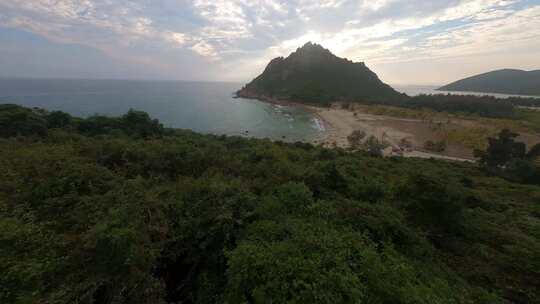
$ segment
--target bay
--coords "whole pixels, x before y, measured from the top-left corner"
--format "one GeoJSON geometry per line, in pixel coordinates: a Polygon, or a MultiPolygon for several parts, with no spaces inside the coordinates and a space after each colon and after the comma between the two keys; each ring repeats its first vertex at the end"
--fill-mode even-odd
{"type": "MultiPolygon", "coordinates": [[[[243,86],[239,83],[167,81],[103,80],[61,79],[0,79],[0,103],[13,103],[28,107],[40,107],[51,111],[58,110],[77,116],[87,117],[95,114],[113,116],[123,115],[130,109],[146,111],[153,117],[158,118],[166,127],[188,129],[201,133],[233,135],[288,141],[311,141],[322,137],[326,131],[324,125],[318,118],[302,108],[274,105],[258,101],[232,97],[234,92],[243,86]]],[[[465,94],[488,95],[504,98],[515,95],[481,93],[436,91],[437,86],[395,85],[394,89],[412,96],[423,94],[465,94]]]]}
{"type": "Polygon", "coordinates": [[[233,93],[243,85],[238,83],[165,81],[100,80],[22,79],[0,79],[0,103],[13,103],[29,107],[38,107],[50,110],[60,110],[76,116],[86,117],[96,114],[112,116],[122,115],[130,109],[146,111],[153,117],[159,119],[166,127],[188,129],[201,133],[235,135],[289,141],[309,141],[319,137],[324,131],[324,126],[314,115],[300,108],[274,105],[253,100],[233,98],[233,93]]]}

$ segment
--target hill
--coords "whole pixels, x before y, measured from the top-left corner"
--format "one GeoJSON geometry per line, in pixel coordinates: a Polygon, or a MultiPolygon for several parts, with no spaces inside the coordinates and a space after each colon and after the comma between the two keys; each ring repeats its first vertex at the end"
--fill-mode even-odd
{"type": "Polygon", "coordinates": [[[323,148],[301,143],[289,144],[236,137],[202,135],[187,131],[166,129],[144,112],[132,111],[121,117],[92,117],[80,119],[61,112],[49,112],[10,105],[0,109],[0,173],[0,303],[15,303],[378,303],[539,303],[540,273],[537,260],[540,255],[539,216],[540,187],[514,183],[488,174],[473,164],[461,164],[432,160],[371,157],[365,153],[323,148]]]}
{"type": "Polygon", "coordinates": [[[510,94],[527,95],[540,96],[540,70],[527,71],[512,69],[502,69],[466,78],[449,84],[438,89],[438,90],[449,91],[481,92],[492,93],[510,94]]]}
{"type": "Polygon", "coordinates": [[[359,102],[399,99],[402,95],[380,80],[377,75],[361,62],[356,63],[349,60],[337,57],[328,50],[317,44],[307,43],[286,58],[280,57],[271,60],[263,73],[237,92],[237,96],[241,97],[268,100],[292,101],[319,104],[325,104],[335,101],[359,102]]]}

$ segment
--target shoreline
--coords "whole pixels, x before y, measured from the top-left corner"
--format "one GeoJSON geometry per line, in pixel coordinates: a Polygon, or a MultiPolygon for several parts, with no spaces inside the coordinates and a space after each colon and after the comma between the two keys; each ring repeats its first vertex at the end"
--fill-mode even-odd
{"type": "Polygon", "coordinates": [[[390,144],[383,152],[385,157],[394,156],[424,158],[432,158],[465,162],[475,162],[470,158],[458,157],[450,155],[438,154],[426,151],[420,147],[421,143],[416,140],[415,134],[407,132],[391,126],[379,125],[375,124],[387,120],[404,121],[411,122],[411,119],[402,119],[380,115],[376,115],[343,109],[339,107],[339,103],[334,103],[329,107],[324,107],[292,101],[284,99],[273,98],[266,96],[255,94],[244,94],[236,94],[237,98],[251,99],[275,105],[294,107],[302,109],[310,113],[324,125],[324,131],[314,139],[308,140],[311,144],[318,145],[328,148],[341,148],[346,149],[350,147],[347,137],[355,130],[361,130],[366,133],[366,137],[373,136],[390,144]],[[400,143],[403,139],[410,140],[414,143],[411,149],[404,150],[400,147],[400,143]]]}
{"type": "Polygon", "coordinates": [[[261,102],[280,106],[293,107],[302,109],[312,114],[316,118],[323,124],[324,130],[320,132],[322,136],[317,136],[317,138],[307,141],[313,144],[326,144],[326,140],[330,131],[334,127],[324,117],[320,115],[319,111],[325,109],[324,107],[317,106],[285,99],[274,98],[264,95],[256,94],[252,94],[239,90],[234,94],[234,98],[241,98],[251,100],[256,100],[261,102]]]}

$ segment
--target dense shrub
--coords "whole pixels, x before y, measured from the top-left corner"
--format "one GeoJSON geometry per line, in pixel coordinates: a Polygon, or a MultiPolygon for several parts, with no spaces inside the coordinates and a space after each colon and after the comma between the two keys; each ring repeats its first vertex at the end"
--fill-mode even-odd
{"type": "Polygon", "coordinates": [[[434,95],[420,95],[412,97],[398,105],[411,108],[427,108],[442,112],[459,113],[467,113],[474,114],[479,116],[497,118],[515,118],[514,105],[506,100],[488,96],[440,94],[436,94],[434,95]]]}
{"type": "Polygon", "coordinates": [[[47,121],[42,116],[31,109],[25,108],[15,105],[6,104],[4,105],[0,105],[0,137],[27,136],[35,135],[36,136],[45,136],[47,133],[47,121]]]}
{"type": "Polygon", "coordinates": [[[513,183],[488,175],[474,165],[431,160],[371,157],[362,152],[349,153],[302,144],[297,145],[233,137],[203,135],[177,130],[164,137],[137,128],[142,125],[154,130],[159,125],[141,113],[133,113],[137,119],[109,118],[72,119],[72,127],[49,129],[46,137],[15,137],[0,140],[0,302],[7,303],[364,303],[539,303],[540,273],[539,209],[540,187],[513,183]],[[126,121],[138,131],[124,129],[126,121]]]}

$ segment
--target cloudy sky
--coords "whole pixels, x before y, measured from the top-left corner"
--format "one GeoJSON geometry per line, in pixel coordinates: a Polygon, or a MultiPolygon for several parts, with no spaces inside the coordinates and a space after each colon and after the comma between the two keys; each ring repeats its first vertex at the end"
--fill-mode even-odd
{"type": "Polygon", "coordinates": [[[257,75],[271,58],[286,55],[309,40],[319,43],[337,55],[356,61],[363,61],[385,81],[394,84],[441,84],[478,73],[501,68],[540,69],[540,0],[318,0],[14,0],[0,0],[0,77],[17,77],[165,79],[233,81],[246,81],[257,75]]]}

